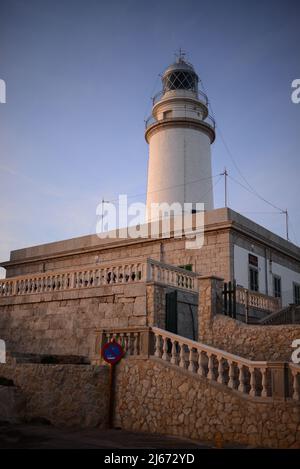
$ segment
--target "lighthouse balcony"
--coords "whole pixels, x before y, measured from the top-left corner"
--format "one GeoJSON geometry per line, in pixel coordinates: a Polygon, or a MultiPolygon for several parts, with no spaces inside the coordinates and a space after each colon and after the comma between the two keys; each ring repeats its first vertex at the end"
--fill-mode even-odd
{"type": "Polygon", "coordinates": [[[158,119],[151,115],[145,121],[145,126],[146,130],[150,128],[151,126],[162,123],[172,122],[172,121],[176,122],[180,120],[200,121],[203,124],[215,130],[215,121],[213,117],[209,115],[203,120],[201,119],[193,119],[185,117],[170,117],[168,116],[164,118],[158,119]]]}
{"type": "Polygon", "coordinates": [[[191,98],[196,99],[206,106],[208,105],[208,98],[206,94],[202,91],[199,89],[195,91],[191,90],[183,89],[173,89],[175,90],[170,90],[166,92],[166,91],[162,90],[156,94],[155,95],[152,99],[152,104],[153,106],[160,101],[166,98],[179,97],[191,98]]]}

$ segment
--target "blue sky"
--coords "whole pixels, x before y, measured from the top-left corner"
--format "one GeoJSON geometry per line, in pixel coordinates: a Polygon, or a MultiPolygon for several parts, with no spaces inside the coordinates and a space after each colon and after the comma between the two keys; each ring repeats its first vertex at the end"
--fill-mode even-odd
{"type": "MultiPolygon", "coordinates": [[[[93,233],[96,225],[96,206],[104,196],[107,200],[115,199],[119,193],[145,194],[148,150],[144,137],[144,119],[151,111],[151,96],[160,89],[159,73],[174,60],[174,53],[180,46],[184,49],[202,79],[211,102],[219,130],[212,149],[213,175],[219,174],[226,166],[232,178],[246,185],[241,173],[259,194],[283,209],[288,208],[291,222],[290,237],[293,242],[300,242],[299,178],[300,170],[300,105],[293,104],[290,97],[292,80],[300,77],[299,45],[300,41],[300,5],[297,0],[225,1],[113,0],[109,2],[90,0],[0,0],[0,78],[7,82],[7,104],[0,104],[0,198],[1,202],[0,259],[7,260],[12,249],[93,233]]],[[[246,191],[233,180],[229,180],[229,198],[230,206],[281,235],[285,235],[284,215],[275,213],[274,209],[246,191]]],[[[214,187],[215,207],[223,206],[223,180],[214,187]]],[[[145,196],[138,196],[130,201],[144,201],[145,196]]]]}

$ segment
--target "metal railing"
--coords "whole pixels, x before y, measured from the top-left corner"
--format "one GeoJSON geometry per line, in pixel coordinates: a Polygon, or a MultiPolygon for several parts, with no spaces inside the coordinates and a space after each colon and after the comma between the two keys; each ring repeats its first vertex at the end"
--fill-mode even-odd
{"type": "MultiPolygon", "coordinates": [[[[168,91],[168,98],[172,91],[177,92],[181,92],[179,91],[190,93],[195,96],[196,94],[196,98],[201,102],[207,106],[208,104],[208,98],[206,94],[201,90],[199,89],[195,92],[191,90],[179,89],[174,90],[168,91]]],[[[154,106],[157,102],[161,100],[165,93],[162,89],[161,91],[155,94],[152,98],[152,105],[154,106]]]]}
{"type": "MultiPolygon", "coordinates": [[[[145,128],[147,129],[153,125],[159,123],[163,123],[161,122],[169,121],[168,122],[173,120],[175,121],[181,118],[181,117],[171,117],[164,118],[159,120],[154,117],[151,114],[145,121],[145,128]]],[[[210,115],[208,115],[205,119],[201,120],[202,119],[193,119],[199,121],[202,123],[207,125],[215,130],[216,125],[215,122],[214,118],[210,115]]],[[[187,119],[186,117],[182,117],[183,118],[183,119],[187,119]]]]}

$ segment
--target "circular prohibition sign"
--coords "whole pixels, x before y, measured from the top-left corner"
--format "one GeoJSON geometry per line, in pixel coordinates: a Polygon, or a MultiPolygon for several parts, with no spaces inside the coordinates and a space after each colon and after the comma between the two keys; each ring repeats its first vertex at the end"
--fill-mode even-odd
{"type": "Polygon", "coordinates": [[[125,352],[121,345],[114,340],[112,341],[107,343],[103,345],[101,352],[101,354],[104,360],[108,363],[112,365],[113,365],[119,362],[123,357],[125,352]]]}

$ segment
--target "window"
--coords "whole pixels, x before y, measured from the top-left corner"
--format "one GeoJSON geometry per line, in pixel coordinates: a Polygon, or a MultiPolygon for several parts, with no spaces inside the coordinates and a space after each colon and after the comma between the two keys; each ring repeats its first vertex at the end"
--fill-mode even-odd
{"type": "Polygon", "coordinates": [[[169,111],[164,111],[163,114],[163,119],[167,119],[172,117],[172,110],[167,110],[169,111]]]}
{"type": "Polygon", "coordinates": [[[300,305],[300,284],[293,283],[293,300],[294,304],[299,305],[300,305]]]}
{"type": "Polygon", "coordinates": [[[248,259],[249,265],[251,265],[257,268],[258,266],[258,257],[252,254],[248,254],[248,259]]]}
{"type": "Polygon", "coordinates": [[[181,265],[178,267],[186,270],[191,271],[192,271],[192,264],[188,264],[186,265],[181,265]]]}
{"type": "Polygon", "coordinates": [[[168,74],[164,79],[164,92],[172,90],[182,89],[195,91],[197,90],[198,80],[197,76],[194,72],[190,71],[184,71],[178,70],[168,74]]]}
{"type": "Polygon", "coordinates": [[[259,290],[258,277],[258,270],[255,268],[251,266],[249,266],[249,289],[252,291],[257,291],[259,290]]]}
{"type": "Polygon", "coordinates": [[[278,275],[273,275],[273,294],[275,298],[281,298],[281,277],[277,276],[278,275]]]}

